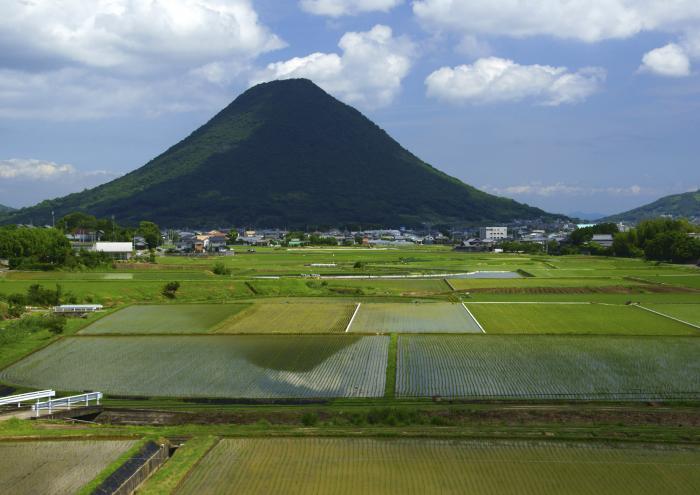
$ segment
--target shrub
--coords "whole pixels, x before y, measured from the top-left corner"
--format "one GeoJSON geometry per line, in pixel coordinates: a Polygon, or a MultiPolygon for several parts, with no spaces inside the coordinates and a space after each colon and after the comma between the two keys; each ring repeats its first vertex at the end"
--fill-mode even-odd
{"type": "Polygon", "coordinates": [[[218,262],[214,264],[212,268],[212,272],[217,275],[230,275],[231,273],[231,269],[227,267],[226,266],[223,262],[218,262]]]}
{"type": "Polygon", "coordinates": [[[61,286],[57,284],[55,290],[47,289],[38,284],[33,284],[28,289],[26,299],[27,304],[37,306],[51,306],[60,304],[62,294],[62,290],[61,286]]]}
{"type": "Polygon", "coordinates": [[[169,299],[173,299],[176,297],[176,293],[180,287],[180,283],[176,281],[172,281],[165,284],[161,292],[163,296],[169,299]]]}
{"type": "Polygon", "coordinates": [[[43,325],[51,333],[55,335],[62,334],[64,330],[66,325],[66,321],[64,318],[57,316],[51,316],[46,319],[43,325]]]}
{"type": "Polygon", "coordinates": [[[308,412],[303,414],[301,419],[304,426],[310,427],[314,426],[318,423],[319,419],[317,414],[310,412],[308,412]]]}

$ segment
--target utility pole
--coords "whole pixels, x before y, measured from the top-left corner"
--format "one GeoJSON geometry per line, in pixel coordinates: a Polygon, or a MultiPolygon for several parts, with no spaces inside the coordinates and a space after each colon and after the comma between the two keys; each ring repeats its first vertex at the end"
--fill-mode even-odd
{"type": "Polygon", "coordinates": [[[55,217],[54,210],[51,211],[52,221],[52,228],[55,228],[55,217]]]}

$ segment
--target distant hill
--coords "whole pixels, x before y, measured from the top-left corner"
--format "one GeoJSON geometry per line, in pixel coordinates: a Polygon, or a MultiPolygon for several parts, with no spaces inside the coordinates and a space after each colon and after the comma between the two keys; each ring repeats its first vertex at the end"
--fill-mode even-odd
{"type": "Polygon", "coordinates": [[[656,217],[663,215],[670,215],[674,217],[682,217],[690,219],[696,218],[700,218],[700,189],[694,192],[690,192],[663,197],[649,204],[616,215],[608,216],[600,221],[624,222],[637,222],[644,219],[656,217]]]}
{"type": "Polygon", "coordinates": [[[480,191],[428,165],[402,147],[385,132],[355,109],[336,100],[310,81],[297,79],[265,83],[251,88],[191,135],[135,171],[98,187],[16,211],[2,218],[2,222],[48,222],[52,209],[58,217],[72,211],[83,211],[102,217],[114,215],[118,222],[128,224],[145,218],[167,226],[203,226],[236,225],[297,227],[356,225],[415,226],[424,223],[466,224],[555,217],[539,209],[480,191]]]}
{"type": "Polygon", "coordinates": [[[1,203],[0,206],[0,214],[6,213],[14,211],[14,208],[2,205],[1,203]]]}
{"type": "Polygon", "coordinates": [[[601,218],[605,216],[605,214],[601,213],[590,212],[576,211],[571,211],[566,214],[570,217],[583,220],[594,221],[601,218]]]}

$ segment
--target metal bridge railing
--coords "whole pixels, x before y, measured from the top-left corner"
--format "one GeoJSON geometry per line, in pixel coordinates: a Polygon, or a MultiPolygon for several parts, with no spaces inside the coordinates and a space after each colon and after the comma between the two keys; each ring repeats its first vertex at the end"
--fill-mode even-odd
{"type": "Polygon", "coordinates": [[[44,390],[42,391],[32,392],[10,396],[0,397],[0,406],[11,405],[17,404],[18,407],[21,407],[22,403],[25,403],[36,400],[37,402],[42,399],[53,397],[57,394],[54,390],[44,390]]]}
{"type": "Polygon", "coordinates": [[[73,405],[89,406],[90,401],[95,401],[98,405],[103,396],[102,392],[91,392],[83,394],[55,399],[51,399],[44,402],[38,402],[32,406],[32,410],[36,412],[36,416],[39,416],[41,410],[48,410],[50,414],[55,408],[66,408],[70,409],[73,405]]]}

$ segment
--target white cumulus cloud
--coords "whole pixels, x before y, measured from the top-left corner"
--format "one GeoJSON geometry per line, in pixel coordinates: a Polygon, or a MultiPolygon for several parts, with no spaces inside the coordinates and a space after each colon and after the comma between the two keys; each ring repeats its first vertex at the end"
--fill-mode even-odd
{"type": "Polygon", "coordinates": [[[403,0],[300,0],[300,5],[303,10],[311,14],[332,17],[338,17],[346,15],[356,15],[361,13],[378,11],[387,12],[393,8],[403,3],[403,0]]]}
{"type": "Polygon", "coordinates": [[[520,0],[462,0],[414,0],[413,11],[421,23],[429,29],[459,32],[463,34],[483,34],[522,37],[543,35],[594,42],[606,39],[627,38],[644,31],[657,30],[679,32],[700,23],[700,3],[696,0],[520,0]]]}
{"type": "Polygon", "coordinates": [[[376,25],[368,32],[348,32],[343,35],[338,44],[342,53],[316,53],[270,64],[253,78],[251,84],[278,79],[309,78],[328,92],[349,103],[372,108],[389,104],[400,91],[402,81],[411,68],[414,49],[413,43],[407,38],[393,36],[391,28],[383,25],[376,25]]]}
{"type": "Polygon", "coordinates": [[[690,75],[690,61],[688,55],[682,47],[675,43],[671,43],[662,47],[649,51],[643,56],[642,63],[640,70],[644,72],[648,72],[663,76],[674,77],[681,77],[690,75]]]}
{"type": "Polygon", "coordinates": [[[231,99],[230,84],[235,81],[245,82],[241,74],[251,69],[258,55],[285,46],[283,42],[260,22],[251,0],[27,0],[6,0],[0,7],[0,51],[3,55],[0,70],[0,117],[57,120],[87,119],[138,114],[151,115],[173,112],[219,108],[231,99]]]}
{"type": "Polygon", "coordinates": [[[511,60],[496,57],[480,58],[471,65],[462,65],[455,67],[443,67],[430,74],[425,81],[428,95],[438,99],[454,102],[466,102],[481,103],[515,101],[531,98],[541,103],[554,106],[567,103],[576,103],[584,100],[599,89],[605,77],[605,70],[598,68],[585,68],[573,73],[564,67],[556,67],[544,65],[520,65],[511,60]]]}
{"type": "Polygon", "coordinates": [[[13,159],[0,160],[0,179],[19,179],[42,180],[53,180],[62,176],[74,174],[76,170],[71,164],[58,164],[54,162],[35,159],[27,159],[11,158],[13,159]]]}
{"type": "Polygon", "coordinates": [[[55,57],[92,67],[118,67],[128,71],[147,70],[166,64],[203,64],[217,59],[235,57],[252,57],[283,45],[279,39],[260,23],[250,0],[154,0],[144,1],[122,0],[9,0],[3,4],[0,20],[0,46],[17,50],[25,57],[55,57]]]}

